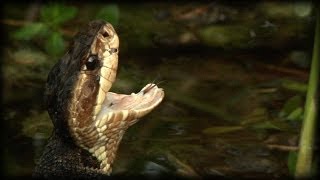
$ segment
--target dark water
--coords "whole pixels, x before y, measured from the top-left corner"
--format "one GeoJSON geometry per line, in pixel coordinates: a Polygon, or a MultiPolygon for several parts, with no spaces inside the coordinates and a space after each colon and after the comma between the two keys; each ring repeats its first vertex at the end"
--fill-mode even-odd
{"type": "MultiPolygon", "coordinates": [[[[158,176],[165,174],[187,177],[216,176],[258,178],[276,178],[290,175],[287,163],[288,153],[297,147],[301,121],[298,116],[288,117],[291,111],[285,108],[289,99],[295,96],[303,102],[296,102],[293,108],[303,107],[311,45],[312,33],[308,34],[312,26],[312,13],[299,19],[294,15],[264,13],[259,7],[269,9],[275,8],[292,9],[294,4],[230,4],[214,4],[213,9],[205,11],[211,21],[195,14],[187,15],[195,11],[190,4],[181,9],[172,4],[144,4],[141,8],[150,8],[154,18],[161,24],[169,22],[176,25],[173,29],[182,24],[191,31],[182,32],[178,30],[165,32],[156,31],[152,36],[139,35],[146,41],[139,42],[132,35],[141,31],[149,31],[153,28],[140,22],[133,31],[127,31],[133,24],[124,24],[131,19],[140,17],[125,17],[134,11],[127,5],[118,5],[123,19],[119,21],[118,30],[123,49],[120,53],[118,77],[111,91],[122,93],[137,91],[146,83],[154,81],[165,90],[166,97],[159,107],[128,130],[121,143],[113,169],[115,174],[125,173],[130,175],[139,174],[158,176]],[[242,37],[226,40],[213,40],[220,29],[214,29],[222,23],[233,26],[236,22],[246,22],[257,29],[248,32],[252,39],[248,41],[242,37]],[[260,19],[250,18],[244,8],[255,8],[255,13],[261,13],[267,16],[260,19]],[[214,11],[220,6],[220,20],[212,21],[214,11]],[[288,24],[293,21],[303,22],[291,30],[288,24]],[[265,26],[275,32],[261,32],[265,26]],[[196,43],[188,37],[194,35],[198,38],[196,43]],[[195,18],[183,19],[190,16],[195,18]],[[289,36],[294,32],[296,36],[289,36]],[[227,20],[223,20],[223,14],[227,20]]],[[[29,176],[37,159],[40,155],[52,129],[51,122],[42,105],[42,96],[47,73],[56,60],[51,60],[46,53],[35,53],[36,47],[33,43],[31,50],[26,46],[17,46],[18,41],[14,41],[5,48],[4,59],[4,119],[6,126],[3,154],[6,174],[10,176],[29,176]],[[19,61],[19,57],[31,58],[31,65],[26,61],[19,61]],[[33,60],[33,58],[44,59],[42,63],[33,60]],[[21,77],[16,72],[24,73],[21,77]]],[[[232,36],[232,32],[222,28],[223,32],[219,38],[232,36]]],[[[207,7],[204,4],[195,4],[199,8],[207,7]]],[[[8,29],[17,29],[18,27],[6,25],[8,29]]],[[[302,5],[295,8],[308,8],[302,5]]],[[[7,9],[14,8],[8,4],[7,9]]],[[[80,9],[85,7],[78,5],[80,9]]]]}

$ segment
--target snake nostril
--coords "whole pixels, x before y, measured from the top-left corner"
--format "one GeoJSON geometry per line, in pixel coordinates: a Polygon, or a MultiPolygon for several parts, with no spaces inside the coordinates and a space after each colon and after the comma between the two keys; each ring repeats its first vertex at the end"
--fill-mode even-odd
{"type": "Polygon", "coordinates": [[[106,31],[102,33],[102,36],[106,38],[110,36],[108,32],[106,31]]]}

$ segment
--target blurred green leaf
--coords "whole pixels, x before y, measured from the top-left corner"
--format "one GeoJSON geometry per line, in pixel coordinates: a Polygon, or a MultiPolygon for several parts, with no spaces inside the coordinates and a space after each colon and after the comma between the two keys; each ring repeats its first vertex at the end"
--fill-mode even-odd
{"type": "Polygon", "coordinates": [[[278,124],[277,126],[274,122],[268,121],[264,121],[266,122],[258,123],[252,126],[254,129],[265,129],[278,130],[282,130],[282,129],[278,124]]]}
{"type": "Polygon", "coordinates": [[[259,107],[254,109],[246,116],[245,116],[241,122],[241,125],[248,125],[254,123],[268,120],[268,113],[266,108],[259,107]]]}
{"type": "MultiPolygon", "coordinates": [[[[295,95],[297,96],[294,96],[287,100],[279,114],[280,117],[288,117],[293,111],[302,106],[303,102],[303,100],[301,96],[299,95],[295,95]]],[[[302,112],[302,109],[301,110],[302,112]]]]}
{"type": "Polygon", "coordinates": [[[53,26],[54,27],[56,27],[61,24],[73,18],[74,18],[78,11],[76,7],[68,6],[66,6],[62,4],[54,3],[56,4],[50,4],[46,6],[44,6],[41,10],[41,20],[46,23],[53,26]]]}
{"type": "Polygon", "coordinates": [[[289,173],[293,176],[295,173],[297,158],[297,152],[293,151],[290,151],[288,157],[287,165],[288,167],[289,173]]]}
{"type": "Polygon", "coordinates": [[[49,31],[48,27],[45,24],[41,23],[30,23],[32,24],[27,24],[27,25],[19,29],[18,31],[14,32],[13,36],[18,40],[29,40],[33,38],[37,35],[37,36],[41,36],[46,35],[49,31]]]}
{"type": "Polygon", "coordinates": [[[288,120],[294,120],[292,121],[297,120],[302,120],[303,116],[303,109],[300,107],[297,108],[290,113],[287,117],[288,120]]]}
{"type": "Polygon", "coordinates": [[[290,80],[283,80],[281,84],[282,87],[286,89],[298,92],[305,93],[306,93],[307,89],[307,84],[296,81],[290,80]]]}
{"type": "Polygon", "coordinates": [[[48,39],[46,43],[45,47],[47,51],[50,55],[61,55],[65,47],[64,41],[60,33],[54,32],[53,32],[48,39]]]}
{"type": "Polygon", "coordinates": [[[114,25],[117,25],[119,21],[119,9],[117,5],[113,5],[112,3],[112,5],[108,5],[101,8],[98,13],[97,12],[96,18],[99,19],[105,20],[114,25]]]}

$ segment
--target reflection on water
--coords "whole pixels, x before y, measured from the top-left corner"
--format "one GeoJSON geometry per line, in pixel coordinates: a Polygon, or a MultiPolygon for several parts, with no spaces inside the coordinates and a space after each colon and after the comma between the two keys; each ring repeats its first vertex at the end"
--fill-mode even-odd
{"type": "MultiPolygon", "coordinates": [[[[150,176],[175,175],[187,177],[214,176],[234,176],[258,178],[265,177],[275,178],[289,175],[287,164],[288,152],[292,147],[296,147],[300,126],[299,118],[302,112],[295,109],[302,107],[305,90],[305,82],[307,78],[308,71],[304,69],[309,64],[301,61],[294,57],[308,57],[307,50],[303,49],[298,51],[285,48],[277,51],[265,49],[250,50],[224,49],[217,48],[211,44],[219,42],[218,46],[229,46],[228,38],[231,32],[225,33],[224,39],[215,40],[211,39],[203,40],[209,35],[215,34],[221,31],[221,27],[210,26],[198,31],[198,38],[206,44],[205,49],[182,50],[169,41],[172,36],[158,36],[162,41],[158,43],[161,48],[154,48],[138,51],[131,54],[130,48],[123,51],[127,54],[120,54],[118,77],[111,91],[127,93],[137,90],[143,85],[151,81],[160,82],[159,86],[164,88],[166,95],[163,103],[151,113],[129,129],[125,135],[121,144],[114,167],[114,174],[141,174],[150,176]],[[169,48],[177,48],[176,52],[169,48]],[[294,96],[298,97],[288,102],[294,96]]],[[[41,77],[34,81],[21,84],[5,76],[4,96],[6,105],[4,109],[8,137],[5,141],[4,152],[5,168],[8,175],[22,176],[31,174],[35,162],[41,153],[52,128],[50,120],[45,110],[42,106],[42,94],[45,81],[45,77],[41,77]]],[[[251,29],[248,34],[251,38],[259,35],[260,31],[274,31],[278,28],[285,28],[271,23],[266,19],[255,31],[251,29]]],[[[197,25],[190,20],[188,14],[183,14],[179,16],[170,16],[163,11],[157,18],[175,17],[175,21],[182,21],[192,27],[197,25]]],[[[194,42],[193,35],[182,33],[184,38],[178,43],[189,42],[194,42]]],[[[245,39],[237,37],[230,37],[240,42],[234,46],[243,48],[242,41],[250,42],[245,39]]],[[[233,15],[235,6],[229,10],[224,6],[225,14],[233,15]]],[[[222,21],[229,16],[219,17],[213,23],[222,21]]],[[[262,44],[261,39],[251,43],[262,44]]],[[[54,63],[45,63],[45,67],[49,67],[54,63]]],[[[5,66],[4,72],[8,72],[9,66],[5,66]]],[[[172,15],[178,12],[166,12],[172,15]]],[[[127,40],[120,36],[122,42],[127,40]]],[[[20,80],[24,77],[15,77],[20,80]]],[[[239,28],[241,34],[243,29],[239,28]]]]}
{"type": "MultiPolygon", "coordinates": [[[[158,165],[153,167],[162,173],[164,166],[169,168],[171,173],[183,176],[206,176],[210,175],[219,176],[231,176],[240,175],[244,177],[278,177],[288,175],[286,157],[286,151],[270,148],[270,145],[296,146],[299,125],[281,119],[278,115],[284,102],[290,94],[288,90],[282,87],[279,78],[283,79],[291,77],[257,72],[255,66],[261,66],[248,59],[248,63],[254,67],[246,68],[239,62],[219,56],[212,55],[199,58],[189,55],[185,57],[171,57],[170,61],[159,58],[153,60],[161,62],[155,67],[146,65],[142,62],[141,66],[146,67],[143,74],[132,73],[144,80],[143,75],[161,73],[161,78],[166,81],[160,85],[165,89],[166,98],[159,108],[130,129],[125,136],[119,151],[118,160],[115,165],[115,173],[126,163],[136,168],[125,170],[131,173],[144,172],[148,170],[150,161],[158,165]],[[139,168],[131,164],[141,164],[139,168]],[[136,158],[131,154],[137,154],[136,158]],[[131,155],[128,159],[126,154],[131,155]]],[[[121,83],[122,75],[119,71],[119,80],[114,86],[117,90],[117,83],[121,83]]],[[[134,59],[125,61],[143,62],[145,60],[138,60],[134,59]]]]}

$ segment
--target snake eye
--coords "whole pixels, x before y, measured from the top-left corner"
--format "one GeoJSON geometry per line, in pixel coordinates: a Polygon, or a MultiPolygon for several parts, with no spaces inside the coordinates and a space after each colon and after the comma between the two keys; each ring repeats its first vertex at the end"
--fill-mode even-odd
{"type": "Polygon", "coordinates": [[[90,56],[87,60],[85,64],[86,68],[86,70],[95,70],[98,66],[99,68],[99,60],[97,56],[98,55],[94,55],[90,56]]]}

